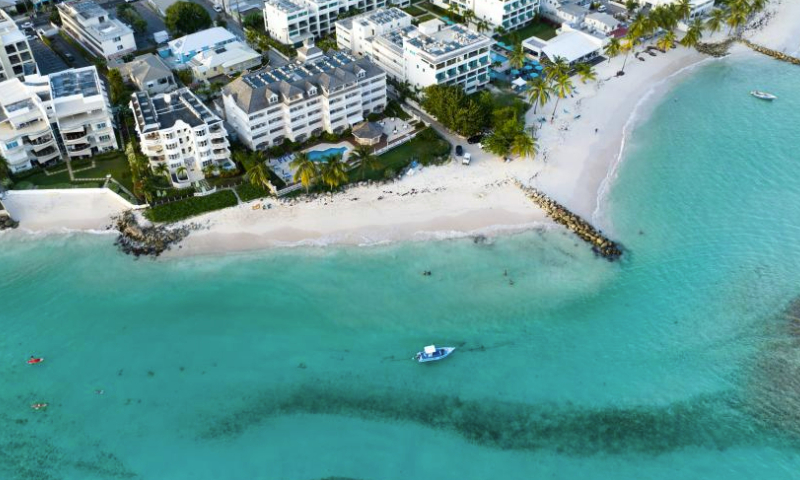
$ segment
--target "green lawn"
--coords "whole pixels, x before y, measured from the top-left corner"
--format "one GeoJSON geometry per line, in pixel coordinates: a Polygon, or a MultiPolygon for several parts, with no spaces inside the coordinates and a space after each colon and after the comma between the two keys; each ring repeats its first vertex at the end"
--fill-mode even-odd
{"type": "Polygon", "coordinates": [[[149,208],[144,214],[150,220],[156,222],[175,222],[181,220],[207,212],[237,205],[237,200],[235,195],[231,190],[227,190],[201,197],[194,197],[149,208]]]}
{"type": "Polygon", "coordinates": [[[433,15],[428,13],[414,19],[419,23],[420,23],[435,19],[436,17],[433,15]]]}
{"type": "Polygon", "coordinates": [[[240,198],[242,202],[246,202],[257,199],[262,198],[269,196],[269,193],[263,188],[257,187],[249,183],[245,183],[236,187],[236,191],[240,198]]]}
{"type": "Polygon", "coordinates": [[[14,178],[15,184],[15,188],[31,188],[31,186],[37,186],[43,188],[71,188],[68,172],[66,170],[66,164],[62,163],[46,170],[53,172],[54,171],[63,170],[65,171],[51,175],[47,175],[43,169],[29,175],[23,174],[14,178]]]}
{"type": "MultiPolygon", "coordinates": [[[[91,157],[95,162],[95,167],[91,169],[75,173],[75,178],[104,178],[108,173],[118,182],[129,190],[133,189],[130,167],[126,155],[120,150],[91,157]]],[[[73,161],[73,168],[81,168],[75,166],[73,161]]]]}
{"type": "Polygon", "coordinates": [[[416,6],[412,5],[403,9],[408,14],[416,17],[425,14],[426,12],[422,9],[416,6]]]}
{"type": "Polygon", "coordinates": [[[508,45],[512,44],[515,37],[520,41],[524,40],[533,36],[546,40],[548,40],[556,36],[556,27],[541,20],[534,19],[530,24],[522,28],[509,33],[500,38],[501,41],[508,45]]]}
{"type": "MultiPolygon", "coordinates": [[[[414,159],[424,165],[433,164],[437,157],[449,154],[451,147],[449,143],[438,135],[434,130],[430,129],[430,133],[421,132],[418,136],[406,143],[383,154],[378,157],[382,165],[380,169],[367,174],[365,179],[378,180],[386,178],[387,169],[391,171],[392,177],[410,164],[414,159]]],[[[355,182],[362,180],[360,172],[356,169],[349,173],[349,182],[355,182]]]]}

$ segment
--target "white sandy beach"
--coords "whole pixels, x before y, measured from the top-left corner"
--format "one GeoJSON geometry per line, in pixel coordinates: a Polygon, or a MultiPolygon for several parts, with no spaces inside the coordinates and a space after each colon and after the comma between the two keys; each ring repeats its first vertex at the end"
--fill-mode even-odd
{"type": "Polygon", "coordinates": [[[77,230],[104,230],[110,222],[111,217],[131,208],[131,204],[109,190],[97,188],[54,190],[37,190],[9,191],[1,201],[14,219],[20,222],[20,230],[33,232],[53,232],[77,230]]]}
{"type": "MultiPolygon", "coordinates": [[[[257,249],[271,246],[304,244],[315,245],[334,243],[371,244],[393,241],[451,237],[522,229],[549,223],[543,213],[526,199],[509,180],[515,178],[539,188],[577,213],[599,224],[602,229],[610,228],[609,221],[598,214],[598,196],[612,184],[624,137],[634,123],[644,117],[673,79],[678,78],[690,67],[712,59],[691,49],[680,47],[666,54],[643,55],[644,62],[629,57],[624,76],[615,77],[623,62],[623,55],[597,66],[598,81],[583,85],[575,78],[578,94],[559,102],[555,122],[543,124],[538,134],[540,151],[535,160],[520,160],[504,163],[461,139],[448,135],[451,142],[461,144],[474,158],[471,166],[453,163],[440,167],[430,167],[390,184],[356,187],[326,198],[308,201],[280,202],[270,198],[271,210],[253,210],[254,202],[196,217],[192,221],[206,224],[211,228],[192,233],[184,242],[181,254],[257,249]]],[[[28,230],[63,228],[97,229],[106,227],[109,215],[119,212],[118,207],[106,199],[94,200],[72,193],[61,198],[31,200],[15,196],[5,202],[10,212],[28,230]]],[[[768,8],[769,25],[746,35],[751,40],[777,50],[792,53],[800,50],[800,1],[774,0],[768,8]]],[[[553,110],[553,101],[538,113],[528,112],[528,122],[537,124],[536,119],[543,116],[549,117],[553,110]]],[[[733,48],[736,54],[756,54],[738,46],[733,48]]]]}

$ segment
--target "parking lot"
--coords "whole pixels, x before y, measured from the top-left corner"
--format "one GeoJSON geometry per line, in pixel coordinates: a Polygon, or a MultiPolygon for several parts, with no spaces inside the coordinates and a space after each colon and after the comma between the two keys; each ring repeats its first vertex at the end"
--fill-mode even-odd
{"type": "Polygon", "coordinates": [[[45,75],[68,69],[69,68],[65,61],[46,45],[37,37],[29,41],[32,53],[39,69],[40,74],[45,75]]]}

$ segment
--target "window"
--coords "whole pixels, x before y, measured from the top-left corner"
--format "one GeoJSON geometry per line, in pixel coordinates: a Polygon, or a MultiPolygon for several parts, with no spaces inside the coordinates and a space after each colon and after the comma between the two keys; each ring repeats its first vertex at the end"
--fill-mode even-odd
{"type": "Polygon", "coordinates": [[[95,128],[99,130],[99,129],[103,129],[106,128],[107,124],[104,122],[102,123],[98,123],[95,128]]]}
{"type": "Polygon", "coordinates": [[[110,135],[102,135],[98,137],[98,141],[103,142],[105,142],[111,139],[110,135]]]}
{"type": "Polygon", "coordinates": [[[19,146],[19,142],[15,140],[16,141],[6,143],[6,148],[10,150],[11,149],[17,148],[19,146]]]}
{"type": "Polygon", "coordinates": [[[121,42],[121,37],[115,37],[114,36],[113,41],[116,43],[121,42]]]}
{"type": "Polygon", "coordinates": [[[123,49],[123,46],[122,45],[118,45],[117,48],[118,52],[119,51],[123,49]]]}
{"type": "Polygon", "coordinates": [[[178,145],[177,143],[173,143],[171,144],[167,144],[166,147],[168,149],[175,149],[179,146],[178,145]]]}

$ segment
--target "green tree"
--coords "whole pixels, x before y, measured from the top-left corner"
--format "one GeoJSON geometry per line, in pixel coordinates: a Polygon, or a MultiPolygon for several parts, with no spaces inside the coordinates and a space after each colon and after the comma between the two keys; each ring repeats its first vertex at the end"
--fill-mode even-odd
{"type": "Polygon", "coordinates": [[[556,79],[554,83],[554,90],[556,94],[556,101],[553,112],[551,118],[551,123],[554,119],[555,115],[560,99],[564,98],[572,92],[574,86],[570,78],[567,74],[563,74],[563,75],[556,79]]]}
{"type": "Polygon", "coordinates": [[[162,162],[157,165],[153,170],[156,175],[161,175],[166,177],[169,178],[169,170],[167,164],[162,162]]]}
{"type": "Polygon", "coordinates": [[[691,13],[692,8],[692,4],[690,0],[677,0],[673,5],[674,13],[682,20],[687,20],[691,13]]]}
{"type": "Polygon", "coordinates": [[[537,152],[537,145],[535,140],[531,135],[523,131],[516,134],[513,139],[510,148],[510,152],[522,158],[531,158],[535,156],[537,152]]]}
{"type": "Polygon", "coordinates": [[[604,51],[605,55],[609,58],[609,64],[613,57],[617,56],[622,50],[622,46],[619,38],[612,37],[606,45],[605,44],[604,51]]]}
{"type": "Polygon", "coordinates": [[[714,9],[710,14],[708,20],[706,24],[707,28],[713,33],[717,32],[721,30],[722,26],[725,22],[726,12],[720,9],[714,9]]]}
{"type": "Polygon", "coordinates": [[[4,157],[0,156],[0,185],[4,181],[10,178],[11,171],[10,166],[8,162],[4,157]]]}
{"type": "Polygon", "coordinates": [[[324,160],[326,160],[321,170],[321,177],[324,183],[329,186],[332,190],[347,181],[347,177],[346,166],[342,159],[341,155],[330,155],[324,160]]]}
{"type": "Polygon", "coordinates": [[[50,10],[49,17],[49,21],[53,24],[58,26],[62,26],[62,21],[61,19],[59,10],[57,8],[53,8],[50,10]]]}
{"type": "Polygon", "coordinates": [[[269,173],[263,162],[259,162],[248,171],[247,174],[248,179],[251,185],[262,188],[270,192],[275,192],[275,187],[271,182],[269,173]]]}
{"type": "Polygon", "coordinates": [[[176,174],[179,175],[187,175],[188,173],[188,171],[185,165],[180,165],[176,170],[176,174]]]}
{"type": "Polygon", "coordinates": [[[192,71],[187,68],[185,69],[180,69],[174,71],[176,75],[180,81],[184,86],[189,86],[194,83],[194,79],[192,71]]]}
{"type": "Polygon", "coordinates": [[[528,82],[528,89],[527,94],[529,102],[534,105],[534,115],[536,112],[538,107],[543,107],[550,99],[552,88],[549,82],[539,76],[528,82]]]}
{"type": "Polygon", "coordinates": [[[119,70],[115,68],[113,68],[108,71],[107,79],[108,79],[110,94],[110,99],[113,105],[117,106],[126,104],[130,101],[131,89],[126,86],[119,70]]]}
{"type": "Polygon", "coordinates": [[[578,63],[575,68],[576,71],[582,83],[587,83],[587,82],[596,80],[596,73],[591,65],[587,63],[578,63]]]}
{"type": "Polygon", "coordinates": [[[689,48],[694,47],[699,43],[702,37],[703,33],[704,25],[703,21],[699,18],[695,18],[690,24],[684,37],[680,40],[680,44],[685,47],[689,48]]]}
{"type": "Polygon", "coordinates": [[[550,62],[545,65],[544,69],[545,79],[548,81],[552,81],[557,78],[568,73],[569,69],[569,65],[565,58],[559,56],[555,56],[550,62]]]}
{"type": "Polygon", "coordinates": [[[242,28],[249,28],[259,30],[264,28],[264,24],[263,15],[260,11],[255,11],[245,15],[242,21],[242,28]]]}
{"type": "Polygon", "coordinates": [[[487,113],[480,103],[468,97],[460,86],[452,85],[443,85],[435,84],[425,88],[421,106],[447,128],[463,136],[471,136],[479,131],[486,125],[487,113]]]}
{"type": "Polygon", "coordinates": [[[490,25],[487,21],[483,19],[479,19],[476,23],[476,30],[480,33],[486,32],[490,29],[490,25]]]}
{"type": "Polygon", "coordinates": [[[192,3],[185,1],[179,1],[166,8],[165,24],[167,28],[174,37],[179,37],[212,27],[212,20],[209,14],[200,4],[192,3]]]}
{"type": "Polygon", "coordinates": [[[308,193],[310,185],[320,172],[317,163],[311,160],[306,152],[300,152],[295,154],[295,156],[290,165],[295,171],[293,178],[295,182],[299,181],[306,190],[306,193],[308,193]]]}
{"type": "Polygon", "coordinates": [[[522,68],[525,62],[526,58],[526,54],[523,47],[521,42],[518,41],[514,43],[513,50],[509,54],[508,58],[511,66],[517,69],[522,68]]]}
{"type": "Polygon", "coordinates": [[[625,7],[629,15],[629,16],[634,14],[637,10],[639,8],[639,4],[638,1],[634,0],[626,0],[625,3],[625,7]]]}
{"type": "Polygon", "coordinates": [[[360,175],[362,180],[366,178],[366,176],[369,172],[376,171],[382,166],[377,156],[374,155],[371,147],[364,145],[360,145],[354,149],[349,158],[351,163],[358,166],[360,175]]]}
{"type": "Polygon", "coordinates": [[[676,35],[674,31],[668,31],[657,41],[656,46],[663,51],[667,51],[674,47],[676,42],[676,35]]]}
{"type": "Polygon", "coordinates": [[[747,22],[748,15],[750,14],[750,7],[746,0],[735,0],[730,6],[730,10],[726,18],[726,23],[729,27],[729,35],[735,30],[737,30],[747,22]]]}

